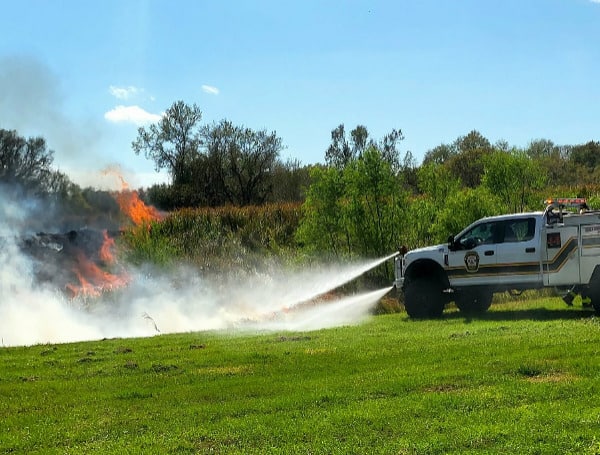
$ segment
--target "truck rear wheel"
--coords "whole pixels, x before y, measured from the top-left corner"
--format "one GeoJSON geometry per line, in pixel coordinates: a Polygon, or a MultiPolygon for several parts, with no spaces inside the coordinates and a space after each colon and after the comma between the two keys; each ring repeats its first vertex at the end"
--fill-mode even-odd
{"type": "Polygon", "coordinates": [[[596,266],[590,280],[586,294],[591,299],[591,303],[595,311],[596,315],[600,315],[600,266],[596,266]]]}
{"type": "Polygon", "coordinates": [[[454,300],[456,305],[462,313],[469,314],[481,314],[487,311],[491,306],[493,295],[491,292],[482,290],[464,290],[458,292],[454,300]]]}
{"type": "Polygon", "coordinates": [[[446,299],[442,291],[442,287],[437,283],[421,278],[410,281],[407,285],[404,292],[404,304],[407,314],[412,318],[434,318],[442,315],[446,301],[446,299]]]}
{"type": "Polygon", "coordinates": [[[597,285],[589,288],[588,295],[591,299],[591,303],[595,311],[596,315],[600,316],[600,290],[597,285]]]}

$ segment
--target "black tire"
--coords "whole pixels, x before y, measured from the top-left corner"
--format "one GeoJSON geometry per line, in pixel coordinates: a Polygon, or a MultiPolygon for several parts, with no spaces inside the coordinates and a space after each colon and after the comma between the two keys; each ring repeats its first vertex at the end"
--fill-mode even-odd
{"type": "Polygon", "coordinates": [[[409,282],[406,286],[404,293],[404,304],[407,314],[412,318],[436,318],[442,315],[446,301],[446,299],[442,291],[442,287],[437,283],[430,280],[422,279],[417,279],[409,282]]]}
{"type": "Polygon", "coordinates": [[[454,300],[455,304],[462,313],[469,314],[481,314],[486,312],[490,307],[492,302],[493,296],[492,292],[481,290],[462,290],[457,293],[454,300]]]}
{"type": "Polygon", "coordinates": [[[594,285],[590,285],[590,286],[587,292],[587,296],[591,299],[591,304],[594,309],[596,315],[600,316],[600,288],[595,282],[594,285]]]}
{"type": "MultiPolygon", "coordinates": [[[[596,315],[600,316],[600,265],[597,265],[594,270],[590,279],[587,289],[585,293],[590,299],[593,307],[595,311],[596,315]]],[[[583,292],[582,295],[583,298],[583,292]]]]}

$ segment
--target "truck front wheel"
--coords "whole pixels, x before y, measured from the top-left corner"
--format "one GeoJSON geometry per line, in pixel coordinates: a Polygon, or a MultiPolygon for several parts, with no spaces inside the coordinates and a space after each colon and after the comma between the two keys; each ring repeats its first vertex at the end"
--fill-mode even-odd
{"type": "Polygon", "coordinates": [[[462,313],[469,314],[480,314],[486,312],[491,305],[493,296],[492,292],[481,290],[463,290],[458,292],[455,298],[455,304],[462,313]]]}
{"type": "Polygon", "coordinates": [[[409,282],[406,286],[404,293],[404,304],[407,314],[412,318],[434,318],[442,315],[446,301],[446,299],[442,291],[442,287],[437,283],[425,279],[419,278],[409,282]]]}

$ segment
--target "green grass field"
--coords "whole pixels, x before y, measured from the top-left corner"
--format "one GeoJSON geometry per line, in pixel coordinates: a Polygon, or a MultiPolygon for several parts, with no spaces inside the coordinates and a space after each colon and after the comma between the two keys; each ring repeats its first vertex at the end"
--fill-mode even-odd
{"type": "Polygon", "coordinates": [[[496,305],[481,318],[466,319],[452,310],[439,320],[411,322],[404,313],[375,316],[362,325],[302,333],[193,333],[138,339],[113,339],[81,343],[0,348],[0,453],[157,453],[400,454],[483,453],[527,454],[600,453],[600,319],[580,308],[571,309],[555,298],[496,305]]]}

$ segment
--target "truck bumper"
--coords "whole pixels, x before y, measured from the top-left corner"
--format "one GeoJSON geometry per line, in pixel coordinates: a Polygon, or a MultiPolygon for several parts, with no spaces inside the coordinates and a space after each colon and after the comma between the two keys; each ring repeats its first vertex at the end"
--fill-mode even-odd
{"type": "Polygon", "coordinates": [[[393,284],[396,289],[403,290],[404,282],[404,277],[399,277],[394,280],[393,284]]]}
{"type": "Polygon", "coordinates": [[[394,258],[395,279],[393,284],[396,289],[403,290],[404,283],[405,279],[403,275],[403,267],[404,263],[403,259],[403,255],[399,255],[394,258]]]}

